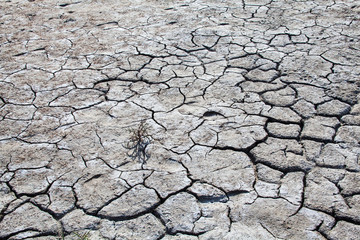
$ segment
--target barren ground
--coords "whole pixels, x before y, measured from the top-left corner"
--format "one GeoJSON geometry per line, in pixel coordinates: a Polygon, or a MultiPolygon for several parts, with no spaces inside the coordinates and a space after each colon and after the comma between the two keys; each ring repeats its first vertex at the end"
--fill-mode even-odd
{"type": "Polygon", "coordinates": [[[1,0],[0,7],[0,239],[29,239],[56,240],[63,233],[66,240],[77,239],[74,234],[89,234],[89,239],[178,240],[233,239],[359,239],[360,231],[360,16],[360,2],[356,0],[244,0],[240,1],[196,0],[173,1],[139,0],[1,0]]]}

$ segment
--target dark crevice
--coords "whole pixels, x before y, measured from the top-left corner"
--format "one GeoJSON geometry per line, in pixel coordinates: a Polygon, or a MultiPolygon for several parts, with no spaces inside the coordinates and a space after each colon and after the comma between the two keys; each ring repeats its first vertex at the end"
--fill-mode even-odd
{"type": "Polygon", "coordinates": [[[150,213],[151,215],[152,213],[155,217],[154,212],[154,211],[161,203],[162,202],[158,202],[151,207],[133,215],[129,216],[118,216],[116,217],[98,214],[94,214],[88,213],[89,214],[102,219],[107,219],[113,221],[127,221],[135,219],[150,213]]]}
{"type": "Polygon", "coordinates": [[[11,237],[13,237],[19,234],[29,232],[38,232],[38,234],[35,234],[31,237],[38,237],[44,235],[44,236],[49,235],[55,234],[51,232],[41,233],[41,231],[35,228],[31,228],[31,227],[25,229],[6,235],[2,235],[4,236],[0,238],[1,239],[11,239],[11,237]]]}
{"type": "Polygon", "coordinates": [[[115,217],[99,214],[100,211],[109,204],[117,199],[121,198],[124,194],[128,192],[136,186],[140,185],[144,185],[142,183],[141,184],[137,184],[126,190],[119,195],[114,198],[110,200],[94,212],[89,212],[84,209],[83,210],[88,214],[102,219],[106,219],[114,221],[125,221],[135,219],[150,213],[154,215],[156,217],[165,225],[164,221],[162,220],[160,215],[157,213],[156,208],[163,204],[166,200],[172,196],[173,196],[182,192],[186,192],[186,190],[191,184],[177,191],[173,192],[169,194],[164,198],[162,198],[156,190],[152,188],[148,189],[153,189],[158,196],[159,197],[159,201],[151,206],[151,207],[131,216],[119,216],[115,217]]]}
{"type": "Polygon", "coordinates": [[[210,111],[208,111],[203,114],[203,117],[207,118],[206,117],[220,116],[225,118],[226,117],[222,114],[218,112],[209,110],[210,111]]]}
{"type": "Polygon", "coordinates": [[[209,196],[196,196],[197,200],[201,203],[213,203],[220,202],[224,203],[228,201],[228,199],[225,194],[224,196],[215,197],[209,196]]]}
{"type": "MultiPolygon", "coordinates": [[[[320,142],[326,144],[333,143],[337,143],[332,140],[328,140],[315,137],[306,136],[302,136],[301,135],[300,140],[309,140],[317,142],[320,142]]],[[[334,139],[335,135],[335,133],[333,137],[334,139]]]]}
{"type": "Polygon", "coordinates": [[[250,193],[249,191],[245,190],[235,190],[233,191],[228,191],[227,194],[228,198],[239,195],[243,194],[250,193]]]}
{"type": "Polygon", "coordinates": [[[198,237],[206,233],[206,231],[205,231],[198,233],[184,231],[180,231],[172,232],[167,229],[167,232],[166,232],[168,235],[175,236],[178,234],[180,234],[188,236],[193,236],[198,237]]]}
{"type": "Polygon", "coordinates": [[[229,220],[229,225],[228,232],[231,232],[233,222],[234,222],[231,216],[231,209],[228,205],[227,212],[227,216],[229,220]]]}
{"type": "Polygon", "coordinates": [[[339,214],[335,212],[338,211],[334,208],[331,209],[331,211],[324,210],[316,208],[306,205],[305,206],[306,208],[319,212],[324,213],[324,214],[332,216],[335,220],[336,222],[343,221],[356,225],[360,225],[360,221],[359,219],[355,219],[350,216],[339,216],[339,214]]]}
{"type": "Polygon", "coordinates": [[[118,22],[114,21],[109,21],[111,22],[107,22],[95,25],[97,26],[100,27],[98,26],[108,25],[112,25],[113,24],[118,25],[118,22]]]}
{"type": "MultiPolygon", "coordinates": [[[[250,157],[250,159],[254,159],[255,163],[256,164],[260,163],[268,167],[281,172],[285,174],[293,172],[301,172],[306,173],[306,172],[303,168],[296,166],[281,167],[268,161],[265,161],[259,160],[254,157],[250,157]]],[[[251,152],[250,154],[249,152],[248,156],[252,156],[251,152]]]]}
{"type": "Polygon", "coordinates": [[[302,179],[303,186],[302,188],[301,197],[301,201],[299,206],[297,210],[291,215],[288,217],[294,216],[299,213],[299,212],[304,206],[305,199],[306,183],[306,175],[307,177],[306,172],[302,179]]]}
{"type": "Polygon", "coordinates": [[[265,225],[260,222],[261,227],[267,231],[274,239],[280,239],[276,237],[268,228],[264,226],[265,225]]]}
{"type": "Polygon", "coordinates": [[[324,236],[324,239],[329,240],[330,240],[330,239],[327,234],[320,229],[324,223],[324,221],[321,221],[321,223],[317,225],[315,229],[312,231],[315,231],[319,233],[323,238],[324,236]]]}
{"type": "Polygon", "coordinates": [[[91,181],[91,180],[99,178],[104,174],[97,174],[93,176],[85,181],[84,180],[84,184],[91,181]]]}
{"type": "Polygon", "coordinates": [[[5,216],[5,215],[9,214],[13,212],[18,208],[25,204],[26,203],[30,202],[30,198],[23,200],[18,195],[14,190],[12,186],[8,183],[6,183],[7,187],[11,190],[9,191],[15,194],[16,199],[12,200],[12,201],[5,205],[0,213],[0,222],[2,221],[5,216]],[[16,206],[13,209],[9,210],[7,209],[16,201],[20,201],[18,200],[23,201],[16,206]]]}
{"type": "Polygon", "coordinates": [[[95,129],[95,133],[98,138],[100,144],[105,151],[105,148],[103,144],[102,139],[96,130],[95,129]]]}
{"type": "Polygon", "coordinates": [[[43,207],[39,204],[35,203],[37,202],[31,201],[31,203],[42,211],[47,213],[52,216],[55,220],[59,220],[67,214],[73,211],[74,209],[75,211],[75,205],[69,209],[63,212],[59,213],[53,211],[47,207],[43,207]]]}
{"type": "MultiPolygon", "coordinates": [[[[48,179],[47,178],[48,185],[46,188],[37,192],[29,193],[20,193],[16,192],[14,188],[13,187],[12,188],[10,183],[6,183],[8,184],[8,186],[18,199],[24,196],[29,197],[35,197],[39,195],[47,193],[53,184],[55,182],[62,177],[62,176],[67,173],[64,173],[51,182],[48,181],[48,179]]],[[[33,168],[35,169],[48,168],[46,165],[45,167],[33,168]]],[[[18,169],[16,170],[20,170],[22,169],[18,169]]]]}

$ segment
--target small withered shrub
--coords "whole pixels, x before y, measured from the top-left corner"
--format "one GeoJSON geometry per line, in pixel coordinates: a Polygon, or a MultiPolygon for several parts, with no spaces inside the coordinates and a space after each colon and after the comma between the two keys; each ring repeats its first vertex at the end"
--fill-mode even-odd
{"type": "Polygon", "coordinates": [[[128,156],[133,160],[138,159],[139,162],[144,163],[150,158],[150,154],[146,151],[146,147],[150,144],[152,139],[149,133],[149,129],[150,129],[149,125],[147,124],[143,121],[141,121],[138,127],[129,129],[130,137],[126,144],[125,143],[124,147],[129,150],[128,156]]]}
{"type": "Polygon", "coordinates": [[[89,232],[83,234],[75,233],[74,233],[78,238],[78,240],[89,240],[90,234],[89,232]]]}

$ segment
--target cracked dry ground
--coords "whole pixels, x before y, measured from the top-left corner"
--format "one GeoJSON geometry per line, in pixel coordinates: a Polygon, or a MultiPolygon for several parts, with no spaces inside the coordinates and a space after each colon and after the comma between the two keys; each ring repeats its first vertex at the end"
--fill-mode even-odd
{"type": "Polygon", "coordinates": [[[162,239],[167,240],[242,239],[358,239],[360,232],[360,97],[359,93],[360,55],[360,5],[358,0],[250,0],[236,1],[204,0],[164,1],[97,1],[9,0],[1,3],[0,14],[0,239],[58,239],[62,232],[66,239],[75,239],[74,233],[89,233],[91,239],[162,239]],[[132,137],[129,129],[135,129],[142,123],[146,124],[151,140],[138,159],[132,159],[126,146],[132,137]]]}

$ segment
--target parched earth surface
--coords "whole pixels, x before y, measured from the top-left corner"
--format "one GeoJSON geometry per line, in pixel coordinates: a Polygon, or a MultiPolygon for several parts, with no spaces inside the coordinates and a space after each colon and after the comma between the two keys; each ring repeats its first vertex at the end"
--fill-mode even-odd
{"type": "Polygon", "coordinates": [[[63,234],[66,239],[77,239],[75,234],[88,234],[89,239],[161,239],[165,240],[244,239],[359,239],[360,231],[360,19],[360,4],[358,0],[253,0],[231,1],[209,0],[160,1],[122,0],[62,0],[2,0],[0,8],[0,239],[31,239],[54,240],[63,234]]]}

